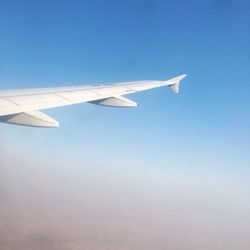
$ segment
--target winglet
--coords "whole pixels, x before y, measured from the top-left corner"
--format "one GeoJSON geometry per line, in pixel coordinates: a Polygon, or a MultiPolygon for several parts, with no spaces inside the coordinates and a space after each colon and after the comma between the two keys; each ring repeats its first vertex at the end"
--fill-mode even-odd
{"type": "Polygon", "coordinates": [[[176,93],[178,94],[179,92],[179,87],[181,80],[185,78],[187,75],[188,74],[184,74],[179,76],[166,81],[167,82],[169,87],[176,93]]]}

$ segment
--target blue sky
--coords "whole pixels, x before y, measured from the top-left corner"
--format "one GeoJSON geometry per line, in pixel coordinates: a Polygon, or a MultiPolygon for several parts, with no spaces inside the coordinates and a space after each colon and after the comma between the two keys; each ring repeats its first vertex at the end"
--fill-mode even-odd
{"type": "MultiPolygon", "coordinates": [[[[242,205],[250,204],[245,192],[249,191],[250,163],[250,97],[250,6],[249,1],[158,1],[63,1],[14,1],[0,0],[0,81],[2,89],[40,87],[151,79],[167,79],[184,73],[188,74],[181,87],[180,95],[176,95],[168,89],[162,89],[131,95],[131,99],[139,103],[138,109],[110,109],[87,104],[45,111],[61,122],[62,128],[54,130],[38,129],[0,125],[1,133],[0,143],[1,151],[21,159],[30,159],[33,163],[40,162],[68,163],[72,172],[83,171],[85,165],[94,165],[103,170],[108,169],[109,174],[114,172],[121,176],[130,173],[139,178],[145,178],[145,185],[151,185],[153,176],[153,183],[157,183],[158,178],[175,181],[182,186],[186,176],[188,180],[184,189],[189,186],[191,190],[205,190],[203,184],[221,187],[224,191],[220,193],[224,197],[237,190],[243,198],[242,205]],[[238,185],[243,188],[238,191],[238,185]]],[[[213,197],[213,191],[208,188],[208,196],[213,197]]]]}
{"type": "MultiPolygon", "coordinates": [[[[238,162],[245,168],[249,165],[248,149],[250,145],[249,90],[250,92],[249,80],[250,53],[249,48],[249,3],[245,1],[207,1],[202,3],[198,1],[128,1],[124,2],[118,1],[23,1],[1,1],[0,79],[2,88],[15,88],[51,86],[145,79],[166,79],[186,72],[189,76],[183,83],[180,95],[176,96],[168,90],[161,89],[132,96],[139,104],[139,108],[134,110],[107,109],[88,105],[79,105],[49,112],[64,123],[60,131],[31,131],[36,135],[42,133],[51,135],[61,141],[66,132],[72,130],[70,142],[74,145],[81,138],[87,138],[94,142],[107,141],[111,143],[121,143],[124,151],[134,147],[150,151],[165,161],[163,152],[170,148],[175,159],[181,152],[188,157],[200,155],[208,160],[213,160],[213,155],[217,156],[219,161],[225,161],[225,165],[238,162]]],[[[27,129],[10,127],[10,129],[23,133],[27,129]]]]}

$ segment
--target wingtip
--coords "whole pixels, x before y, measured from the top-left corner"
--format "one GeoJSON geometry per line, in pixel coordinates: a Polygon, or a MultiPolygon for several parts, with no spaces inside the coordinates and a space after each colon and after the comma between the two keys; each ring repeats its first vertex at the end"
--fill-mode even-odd
{"type": "Polygon", "coordinates": [[[186,75],[188,74],[183,74],[179,76],[172,79],[170,80],[176,81],[180,81],[188,76],[186,75]]]}
{"type": "Polygon", "coordinates": [[[187,74],[183,74],[179,76],[171,79],[167,81],[169,83],[169,87],[177,94],[179,93],[180,88],[180,84],[181,80],[185,78],[186,76],[187,78],[187,74]]]}

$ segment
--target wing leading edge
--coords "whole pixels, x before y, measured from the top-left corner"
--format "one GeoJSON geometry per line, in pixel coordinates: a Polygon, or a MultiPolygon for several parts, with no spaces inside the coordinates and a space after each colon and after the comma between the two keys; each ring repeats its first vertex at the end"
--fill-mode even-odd
{"type": "Polygon", "coordinates": [[[58,127],[59,123],[52,118],[40,112],[40,110],[58,107],[86,102],[98,105],[117,107],[137,107],[136,103],[124,97],[124,95],[165,86],[169,86],[174,92],[179,93],[179,86],[182,79],[186,77],[186,73],[182,75],[165,81],[149,80],[151,81],[141,81],[117,83],[94,86],[82,86],[74,87],[52,88],[19,90],[13,91],[0,91],[0,122],[8,123],[18,125],[41,127],[58,127]]]}

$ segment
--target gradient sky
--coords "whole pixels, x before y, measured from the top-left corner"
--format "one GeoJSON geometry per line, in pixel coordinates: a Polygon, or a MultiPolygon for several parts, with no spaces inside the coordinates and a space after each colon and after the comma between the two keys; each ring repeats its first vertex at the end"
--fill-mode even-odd
{"type": "MultiPolygon", "coordinates": [[[[169,200],[165,197],[165,190],[176,208],[181,200],[191,211],[199,202],[204,193],[208,204],[213,204],[222,199],[226,201],[217,209],[225,211],[225,223],[220,221],[221,225],[246,235],[250,235],[250,218],[245,209],[250,207],[250,128],[250,6],[249,1],[153,1],[140,0],[130,1],[68,1],[60,0],[34,1],[0,0],[0,83],[2,89],[63,86],[121,81],[155,79],[163,80],[185,73],[189,74],[181,86],[180,94],[176,95],[166,88],[130,95],[139,105],[137,109],[114,109],[85,104],[45,111],[61,122],[61,128],[53,130],[18,127],[0,124],[0,140],[2,179],[11,178],[10,184],[19,178],[17,174],[10,175],[5,172],[20,162],[28,176],[27,160],[33,166],[32,173],[41,166],[45,166],[41,179],[46,180],[54,167],[56,172],[52,176],[56,177],[60,171],[60,166],[64,166],[61,171],[75,175],[86,175],[96,183],[101,179],[108,180],[110,190],[117,188],[118,182],[123,180],[128,191],[124,191],[124,196],[131,196],[130,183],[137,190],[138,196],[144,194],[143,206],[149,202],[158,202],[161,213],[169,200]],[[151,186],[153,194],[146,195],[151,186]],[[177,194],[177,200],[171,198],[177,194]]],[[[232,249],[249,249],[250,243],[238,238],[232,249]]],[[[202,216],[209,218],[218,210],[212,212],[206,211],[202,216]]],[[[218,230],[217,223],[210,225],[211,232],[218,230]]],[[[225,242],[233,237],[229,233],[223,238],[225,242]]],[[[231,249],[229,244],[224,248],[223,242],[220,249],[231,249]]],[[[96,196],[97,201],[102,194],[101,190],[96,196]]],[[[68,180],[70,188],[75,184],[68,180]]],[[[100,190],[106,185],[104,180],[101,186],[100,190]]],[[[11,190],[6,183],[5,190],[11,190]]],[[[218,249],[214,247],[210,245],[208,249],[218,249]]],[[[19,179],[19,191],[22,185],[19,179]]],[[[66,179],[61,183],[65,187],[66,179]]],[[[115,204],[114,198],[110,204],[115,204]]]]}

